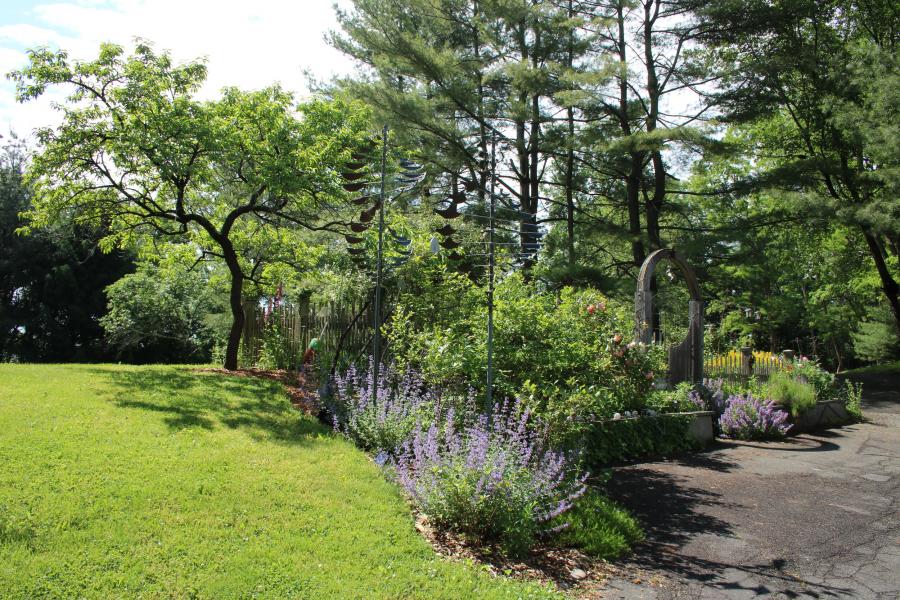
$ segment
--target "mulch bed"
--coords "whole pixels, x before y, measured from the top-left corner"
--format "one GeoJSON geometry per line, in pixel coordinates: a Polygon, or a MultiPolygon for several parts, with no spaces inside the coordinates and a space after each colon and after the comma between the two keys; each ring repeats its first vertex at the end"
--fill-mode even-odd
{"type": "Polygon", "coordinates": [[[619,570],[608,562],[587,556],[577,550],[537,544],[527,556],[520,559],[508,558],[499,549],[470,544],[459,536],[433,529],[421,514],[416,520],[416,529],[430,542],[436,553],[451,559],[475,562],[494,576],[504,576],[545,583],[554,583],[559,589],[567,591],[567,596],[573,598],[597,598],[605,580],[612,576],[622,576],[619,570]]]}
{"type": "Polygon", "coordinates": [[[205,368],[196,370],[200,372],[207,372],[242,377],[253,377],[275,381],[282,383],[294,407],[303,412],[316,417],[320,409],[317,398],[317,388],[315,379],[305,372],[301,372],[282,370],[266,370],[251,368],[233,370],[228,370],[221,368],[205,368]]]}

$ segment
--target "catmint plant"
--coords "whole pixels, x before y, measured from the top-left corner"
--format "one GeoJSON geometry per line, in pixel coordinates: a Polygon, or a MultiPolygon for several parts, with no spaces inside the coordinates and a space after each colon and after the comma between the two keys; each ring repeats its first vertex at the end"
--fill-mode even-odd
{"type": "Polygon", "coordinates": [[[362,371],[352,366],[342,375],[335,376],[332,381],[332,394],[319,400],[330,414],[334,430],[344,435],[360,447],[381,456],[391,455],[421,422],[426,415],[439,410],[441,394],[425,385],[421,377],[416,371],[409,369],[401,372],[390,365],[382,365],[379,371],[379,382],[375,396],[373,360],[369,360],[368,370],[362,371]]]}
{"type": "Polygon", "coordinates": [[[720,417],[718,423],[720,430],[724,436],[739,439],[757,439],[771,437],[783,437],[792,426],[787,423],[788,413],[778,409],[773,400],[762,400],[754,397],[750,394],[743,395],[733,395],[728,398],[724,411],[720,417]]]}
{"type": "Polygon", "coordinates": [[[418,509],[438,526],[471,536],[483,542],[497,541],[510,553],[519,554],[528,549],[539,535],[561,529],[566,525],[549,526],[550,521],[568,511],[585,490],[586,474],[575,473],[572,457],[548,448],[546,431],[517,400],[495,405],[491,421],[485,414],[475,413],[461,420],[454,409],[448,409],[439,421],[432,422],[428,427],[415,427],[411,436],[400,448],[395,465],[397,479],[418,509]]]}

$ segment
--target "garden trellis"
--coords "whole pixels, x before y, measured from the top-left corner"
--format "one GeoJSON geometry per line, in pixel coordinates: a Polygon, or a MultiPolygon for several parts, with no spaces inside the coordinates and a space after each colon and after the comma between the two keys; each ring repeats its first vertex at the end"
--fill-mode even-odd
{"type": "MultiPolygon", "coordinates": [[[[381,359],[381,328],[383,291],[382,286],[384,266],[385,236],[386,230],[384,216],[386,203],[398,199],[401,195],[414,189],[425,178],[422,166],[406,158],[399,159],[399,170],[392,178],[388,178],[388,128],[386,124],[382,129],[380,143],[379,182],[365,181],[367,171],[371,168],[372,160],[365,151],[352,154],[353,162],[347,164],[343,174],[345,190],[352,192],[365,190],[365,194],[352,202],[359,206],[367,205],[373,197],[378,198],[373,205],[360,213],[358,222],[354,222],[349,225],[351,232],[345,235],[351,256],[360,257],[365,253],[365,249],[355,246],[364,242],[364,238],[351,234],[366,232],[377,212],[378,217],[374,295],[372,350],[374,366],[373,378],[375,394],[379,383],[379,371],[381,359]]],[[[411,240],[388,228],[389,240],[399,255],[390,262],[392,268],[403,264],[411,255],[411,240]]]]}

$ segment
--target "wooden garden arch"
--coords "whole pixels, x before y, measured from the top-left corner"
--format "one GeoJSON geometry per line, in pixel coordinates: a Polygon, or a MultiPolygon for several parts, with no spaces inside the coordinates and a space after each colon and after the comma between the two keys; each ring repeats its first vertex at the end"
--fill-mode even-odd
{"type": "Polygon", "coordinates": [[[702,384],[703,372],[703,356],[704,312],[701,292],[694,272],[690,265],[672,249],[661,249],[653,252],[645,260],[639,272],[635,297],[635,341],[650,345],[653,340],[653,325],[655,314],[653,303],[652,282],[655,269],[659,262],[667,260],[677,265],[684,277],[690,291],[688,333],[686,339],[670,348],[668,354],[668,383],[673,386],[683,381],[702,384]]]}

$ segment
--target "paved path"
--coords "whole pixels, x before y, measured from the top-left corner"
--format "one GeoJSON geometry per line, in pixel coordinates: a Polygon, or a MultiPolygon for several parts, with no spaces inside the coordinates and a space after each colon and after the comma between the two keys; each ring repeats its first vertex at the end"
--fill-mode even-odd
{"type": "Polygon", "coordinates": [[[609,485],[610,494],[633,509],[646,526],[649,538],[623,566],[631,578],[610,580],[603,594],[604,598],[714,599],[769,598],[900,598],[900,386],[896,377],[882,387],[871,386],[867,394],[869,422],[775,443],[728,443],[682,460],[642,464],[618,469],[609,485]]]}

